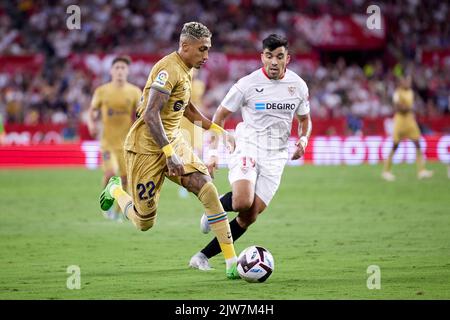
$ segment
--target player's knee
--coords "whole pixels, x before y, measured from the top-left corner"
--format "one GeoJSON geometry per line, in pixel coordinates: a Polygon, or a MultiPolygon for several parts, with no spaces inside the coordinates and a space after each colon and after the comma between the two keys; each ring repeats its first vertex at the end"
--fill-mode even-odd
{"type": "Polygon", "coordinates": [[[253,200],[251,197],[239,196],[237,195],[236,197],[233,193],[232,203],[233,209],[238,212],[242,212],[247,211],[252,207],[253,200]]]}
{"type": "Polygon", "coordinates": [[[143,220],[139,220],[135,225],[137,229],[144,232],[152,228],[154,225],[156,221],[156,211],[155,211],[150,214],[151,218],[149,219],[143,220]]]}
{"type": "Polygon", "coordinates": [[[202,188],[209,183],[215,188],[215,186],[210,182],[212,181],[210,177],[204,174],[197,172],[194,173],[186,176],[183,176],[181,181],[183,186],[190,192],[194,193],[194,194],[198,195],[200,191],[200,190],[204,189],[202,188]]]}
{"type": "Polygon", "coordinates": [[[143,231],[143,232],[148,230],[153,227],[153,221],[151,222],[147,222],[139,224],[140,225],[136,227],[141,231],[143,231]]]}
{"type": "Polygon", "coordinates": [[[152,228],[154,224],[154,220],[151,220],[147,221],[142,221],[136,225],[137,229],[144,232],[152,228]]]}

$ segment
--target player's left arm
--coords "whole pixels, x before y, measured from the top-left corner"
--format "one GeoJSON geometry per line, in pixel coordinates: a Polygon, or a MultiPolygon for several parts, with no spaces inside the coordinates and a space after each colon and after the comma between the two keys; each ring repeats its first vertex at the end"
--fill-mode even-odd
{"type": "Polygon", "coordinates": [[[218,121],[212,121],[206,118],[190,101],[184,112],[184,116],[191,122],[200,127],[206,130],[211,130],[216,135],[229,137],[228,133],[221,125],[216,122],[218,121]]]}
{"type": "Polygon", "coordinates": [[[295,144],[297,148],[294,153],[291,160],[295,160],[301,158],[304,154],[311,134],[312,128],[312,123],[311,118],[309,113],[308,113],[304,115],[299,115],[297,114],[298,123],[298,127],[299,139],[295,144]]]}
{"type": "Polygon", "coordinates": [[[184,116],[191,122],[196,125],[206,130],[211,130],[220,135],[227,134],[226,130],[221,126],[213,121],[210,120],[203,115],[192,103],[190,101],[184,112],[184,116]]]}
{"type": "Polygon", "coordinates": [[[217,149],[218,145],[218,137],[225,136],[226,142],[227,147],[230,152],[234,150],[235,143],[233,137],[223,128],[225,117],[229,115],[232,112],[221,106],[220,105],[216,112],[212,121],[208,119],[190,102],[189,103],[185,110],[184,115],[187,119],[196,125],[201,127],[206,130],[210,130],[215,133],[211,135],[210,142],[210,146],[209,152],[210,154],[208,162],[206,163],[209,172],[212,178],[214,178],[214,170],[217,169],[218,161],[218,153],[217,149]]]}
{"type": "Polygon", "coordinates": [[[185,109],[184,114],[185,117],[191,122],[195,125],[196,125],[206,130],[210,129],[212,122],[212,121],[205,117],[195,105],[190,101],[185,109]]]}

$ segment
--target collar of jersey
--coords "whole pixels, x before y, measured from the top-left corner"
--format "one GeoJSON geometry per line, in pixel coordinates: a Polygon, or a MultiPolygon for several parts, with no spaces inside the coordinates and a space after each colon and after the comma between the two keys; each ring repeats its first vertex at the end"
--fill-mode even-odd
{"type": "Polygon", "coordinates": [[[180,64],[187,73],[189,73],[191,69],[189,68],[188,67],[184,62],[177,51],[174,51],[174,53],[176,57],[179,61],[180,64]]]}

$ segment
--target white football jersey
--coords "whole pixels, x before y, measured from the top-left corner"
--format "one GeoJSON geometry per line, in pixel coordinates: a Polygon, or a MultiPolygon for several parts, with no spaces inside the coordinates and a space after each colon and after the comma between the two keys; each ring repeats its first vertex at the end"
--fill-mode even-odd
{"type": "Polygon", "coordinates": [[[308,95],[308,88],[304,80],[291,70],[287,69],[284,78],[277,80],[272,80],[267,77],[265,71],[261,68],[242,78],[232,87],[223,100],[221,105],[230,111],[234,112],[241,108],[243,122],[239,123],[235,132],[237,148],[244,153],[265,152],[287,152],[288,143],[294,115],[307,115],[310,111],[308,95]]]}

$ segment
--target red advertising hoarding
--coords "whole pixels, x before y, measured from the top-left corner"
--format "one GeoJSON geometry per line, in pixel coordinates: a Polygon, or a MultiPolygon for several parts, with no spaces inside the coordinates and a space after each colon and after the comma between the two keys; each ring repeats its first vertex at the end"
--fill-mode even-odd
{"type": "MultiPolygon", "coordinates": [[[[316,165],[346,165],[377,164],[386,159],[392,145],[391,138],[380,136],[317,136],[311,138],[304,158],[296,161],[289,161],[287,165],[301,165],[306,162],[316,165]]],[[[99,143],[95,141],[86,141],[82,143],[52,145],[0,146],[0,167],[6,168],[17,167],[35,167],[46,166],[50,167],[63,166],[78,166],[93,169],[98,168],[101,163],[99,143]]],[[[438,161],[443,163],[450,164],[450,135],[439,135],[435,136],[426,136],[422,138],[421,143],[427,161],[438,161]]],[[[416,155],[414,145],[409,141],[404,141],[400,145],[394,158],[394,163],[414,163],[416,155]]],[[[224,150],[220,156],[220,165],[224,166],[228,163],[229,155],[224,150]]],[[[289,141],[290,156],[294,152],[296,139],[291,137],[289,141]]],[[[201,151],[206,157],[207,148],[201,151]]]]}

